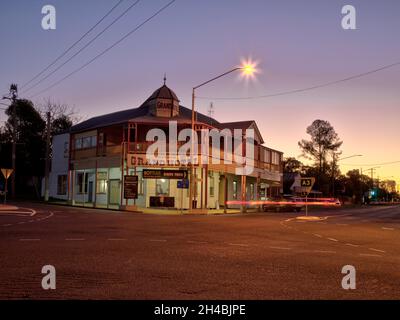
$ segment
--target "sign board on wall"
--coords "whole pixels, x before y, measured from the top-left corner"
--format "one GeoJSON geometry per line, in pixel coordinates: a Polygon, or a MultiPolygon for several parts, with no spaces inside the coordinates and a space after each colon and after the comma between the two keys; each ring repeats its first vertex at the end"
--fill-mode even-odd
{"type": "Polygon", "coordinates": [[[183,179],[187,179],[188,175],[187,170],[172,170],[152,169],[143,169],[143,178],[146,179],[178,179],[182,180],[183,179]]]}
{"type": "Polygon", "coordinates": [[[138,176],[132,175],[126,175],[128,176],[124,176],[124,198],[127,199],[137,199],[138,197],[138,176]]]}
{"type": "Polygon", "coordinates": [[[177,188],[180,189],[188,189],[189,187],[189,181],[188,179],[184,179],[182,180],[178,180],[177,183],[177,188]]]}

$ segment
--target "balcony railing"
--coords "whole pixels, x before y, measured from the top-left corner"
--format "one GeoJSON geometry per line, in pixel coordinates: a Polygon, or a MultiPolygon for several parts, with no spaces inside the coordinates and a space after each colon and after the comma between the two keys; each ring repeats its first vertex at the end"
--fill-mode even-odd
{"type": "MultiPolygon", "coordinates": [[[[130,143],[128,149],[128,142],[120,145],[106,146],[94,148],[80,149],[76,149],[72,150],[72,160],[78,160],[99,157],[113,156],[122,154],[122,148],[123,146],[126,153],[129,148],[129,153],[134,154],[145,154],[149,146],[155,142],[140,142],[136,143],[130,143]]],[[[256,146],[254,163],[254,167],[273,172],[282,172],[282,164],[275,164],[269,161],[264,161],[260,155],[266,151],[269,152],[278,152],[278,151],[261,146],[256,146]]],[[[216,150],[220,157],[216,156],[218,161],[223,161],[225,158],[225,152],[224,147],[222,144],[220,150],[216,150]]],[[[209,162],[213,161],[213,152],[214,148],[210,145],[209,150],[209,162]]],[[[180,147],[187,142],[178,142],[177,147],[178,152],[180,147]]],[[[166,155],[169,156],[169,143],[166,146],[166,155]]],[[[198,147],[198,155],[201,156],[201,144],[198,147]]],[[[234,154],[230,154],[232,161],[234,161],[234,154]]]]}

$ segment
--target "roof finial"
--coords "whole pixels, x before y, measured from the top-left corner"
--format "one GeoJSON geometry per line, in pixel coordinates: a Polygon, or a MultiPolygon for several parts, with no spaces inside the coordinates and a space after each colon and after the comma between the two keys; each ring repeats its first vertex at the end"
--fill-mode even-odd
{"type": "Polygon", "coordinates": [[[165,86],[166,84],[166,73],[164,73],[164,79],[163,77],[164,83],[165,86]]]}

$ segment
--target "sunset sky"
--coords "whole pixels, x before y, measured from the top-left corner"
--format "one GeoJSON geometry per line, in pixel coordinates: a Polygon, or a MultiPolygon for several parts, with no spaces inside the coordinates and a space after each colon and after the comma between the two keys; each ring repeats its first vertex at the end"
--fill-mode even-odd
{"type": "MultiPolygon", "coordinates": [[[[343,157],[359,153],[364,156],[342,161],[342,172],[352,169],[372,167],[384,163],[400,161],[399,121],[400,117],[400,65],[365,77],[306,92],[260,99],[222,100],[216,98],[239,98],[271,94],[289,90],[304,88],[348,77],[400,61],[399,20],[400,0],[369,1],[303,0],[258,1],[230,0],[211,1],[177,0],[170,7],[100,58],[56,87],[32,98],[35,103],[42,103],[46,98],[75,107],[84,118],[138,106],[156,89],[161,86],[163,75],[167,73],[167,84],[179,97],[182,105],[190,107],[192,87],[240,64],[241,59],[251,59],[258,62],[259,73],[256,80],[246,82],[237,75],[230,75],[198,90],[197,109],[206,114],[211,101],[215,105],[214,117],[222,122],[256,119],[267,146],[283,151],[286,156],[300,156],[297,141],[307,137],[305,130],[315,119],[329,120],[343,141],[343,157]],[[357,30],[343,30],[341,26],[341,7],[346,4],[352,4],[357,10],[357,30]]],[[[2,40],[0,66],[0,94],[7,93],[10,83],[15,82],[21,86],[39,72],[87,31],[118,1],[114,0],[45,0],[9,0],[0,2],[0,36],[2,40]],[[57,29],[44,31],[41,26],[41,8],[48,3],[54,5],[57,11],[57,29]]],[[[140,2],[89,47],[41,84],[26,93],[20,87],[20,98],[29,97],[54,83],[92,58],[146,19],[169,1],[152,0],[140,2]]],[[[69,53],[68,58],[131,4],[135,0],[126,0],[78,46],[69,53]]],[[[400,162],[388,165],[381,165],[376,174],[382,179],[393,177],[400,184],[400,162]]],[[[6,119],[4,112],[0,112],[0,122],[6,119]]]]}

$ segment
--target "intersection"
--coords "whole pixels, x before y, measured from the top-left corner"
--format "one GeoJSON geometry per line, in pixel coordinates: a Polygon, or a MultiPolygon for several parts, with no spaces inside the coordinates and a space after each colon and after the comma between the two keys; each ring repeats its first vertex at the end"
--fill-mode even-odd
{"type": "Polygon", "coordinates": [[[0,254],[2,258],[2,271],[0,277],[0,298],[17,299],[193,299],[398,299],[400,295],[400,273],[398,267],[400,260],[400,206],[391,206],[313,210],[312,214],[322,218],[315,221],[298,220],[295,213],[259,213],[216,215],[158,215],[112,211],[30,203],[22,203],[17,211],[0,212],[0,254]],[[44,265],[54,265],[57,273],[57,289],[45,291],[41,287],[41,270],[44,265]],[[341,287],[342,269],[344,265],[353,265],[356,270],[357,289],[345,290],[341,287]]]}

